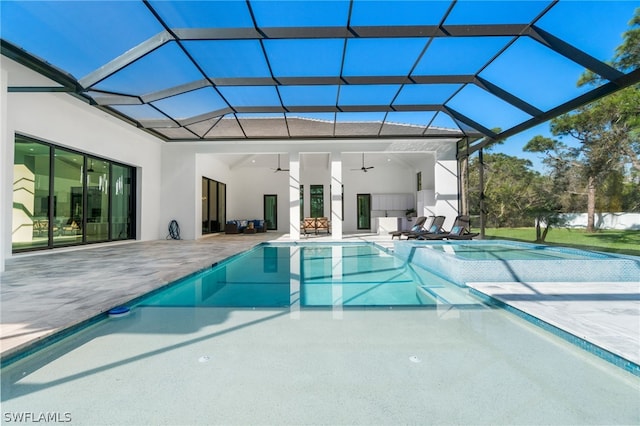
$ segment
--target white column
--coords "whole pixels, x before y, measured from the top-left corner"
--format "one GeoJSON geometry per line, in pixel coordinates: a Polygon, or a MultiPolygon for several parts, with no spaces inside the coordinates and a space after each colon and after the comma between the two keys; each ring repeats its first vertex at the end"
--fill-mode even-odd
{"type": "Polygon", "coordinates": [[[299,152],[289,153],[289,185],[290,225],[289,232],[291,240],[300,240],[300,156],[299,152]]]}
{"type": "Polygon", "coordinates": [[[332,152],[331,156],[331,226],[332,240],[342,240],[343,236],[342,197],[342,169],[341,152],[332,152]]]}
{"type": "Polygon", "coordinates": [[[12,191],[9,191],[8,186],[12,188],[13,178],[13,144],[12,142],[13,136],[9,130],[7,116],[8,111],[7,107],[8,87],[8,74],[6,70],[1,70],[0,73],[0,272],[4,272],[5,268],[5,259],[11,255],[11,238],[12,234],[11,229],[12,198],[12,191]]]}
{"type": "Polygon", "coordinates": [[[435,193],[436,197],[435,204],[435,215],[442,215],[446,217],[444,228],[448,230],[452,225],[456,216],[458,215],[458,172],[456,159],[452,160],[437,159],[435,167],[435,193]]]}

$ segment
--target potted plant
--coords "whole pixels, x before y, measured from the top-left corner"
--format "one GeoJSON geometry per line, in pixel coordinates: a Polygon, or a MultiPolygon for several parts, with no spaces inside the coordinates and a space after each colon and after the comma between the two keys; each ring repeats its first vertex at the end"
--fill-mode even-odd
{"type": "Polygon", "coordinates": [[[416,211],[414,208],[410,208],[405,210],[405,215],[408,220],[410,220],[411,217],[415,216],[416,211]]]}

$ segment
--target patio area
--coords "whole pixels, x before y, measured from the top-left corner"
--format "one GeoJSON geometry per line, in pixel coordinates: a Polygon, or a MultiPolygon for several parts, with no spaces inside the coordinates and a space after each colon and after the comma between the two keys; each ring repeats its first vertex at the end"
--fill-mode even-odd
{"type": "MultiPolygon", "coordinates": [[[[290,241],[288,234],[268,232],[261,234],[214,235],[194,241],[178,240],[164,240],[107,244],[93,247],[88,246],[61,251],[20,255],[8,260],[5,272],[0,276],[1,308],[1,337],[2,359],[9,357],[35,342],[61,330],[79,324],[130,300],[248,249],[263,241],[290,241]]],[[[507,305],[587,341],[635,364],[626,369],[637,374],[640,361],[640,282],[614,283],[598,282],[586,283],[470,283],[469,286],[507,305]]],[[[393,243],[388,235],[364,234],[345,235],[345,242],[370,241],[392,250],[393,243]]],[[[305,241],[331,241],[331,236],[314,236],[305,241]]]]}

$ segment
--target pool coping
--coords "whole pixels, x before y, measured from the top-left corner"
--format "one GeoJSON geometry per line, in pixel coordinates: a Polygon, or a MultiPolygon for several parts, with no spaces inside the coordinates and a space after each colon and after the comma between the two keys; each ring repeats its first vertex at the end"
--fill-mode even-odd
{"type": "MultiPolygon", "coordinates": [[[[174,246],[172,255],[188,257],[192,254],[207,253],[206,259],[196,264],[181,265],[183,272],[176,277],[177,271],[165,271],[167,265],[162,262],[151,265],[150,271],[141,271],[146,275],[151,275],[152,285],[142,286],[137,282],[122,283],[121,291],[114,292],[109,300],[101,304],[92,305],[93,314],[87,317],[82,310],[75,311],[73,304],[78,302],[75,293],[69,295],[68,287],[60,289],[55,286],[55,281],[67,282],[73,274],[83,284],[93,279],[95,266],[99,266],[106,249],[98,247],[87,247],[83,249],[95,255],[96,259],[86,264],[84,269],[78,271],[65,268],[46,287],[46,292],[33,291],[44,288],[38,281],[41,277],[28,271],[36,272],[46,267],[50,263],[58,262],[60,256],[74,258],[78,255],[52,252],[22,258],[17,256],[8,262],[8,270],[1,275],[2,294],[7,287],[26,294],[37,293],[36,303],[44,308],[41,312],[22,312],[36,323],[40,316],[46,316],[55,310],[55,305],[47,305],[52,293],[61,292],[52,297],[72,297],[72,300],[65,299],[65,308],[69,305],[69,316],[64,323],[44,335],[31,339],[21,345],[1,351],[0,361],[3,365],[35,350],[45,343],[49,344],[60,339],[82,327],[89,326],[105,317],[108,310],[141,297],[146,297],[148,293],[170,285],[175,281],[196,273],[214,264],[231,258],[263,242],[285,243],[290,244],[341,243],[328,237],[315,238],[311,241],[297,241],[289,240],[287,235],[265,233],[262,239],[243,236],[215,236],[194,241],[184,241],[179,245],[160,240],[151,242],[134,242],[107,249],[106,257],[112,257],[111,261],[125,263],[136,257],[142,257],[150,246],[152,252],[159,247],[163,253],[166,246],[174,246]],[[211,251],[220,249],[225,249],[211,256],[211,251]],[[123,299],[123,293],[133,295],[123,299]]],[[[366,235],[353,237],[351,241],[372,243],[389,253],[393,253],[393,245],[387,236],[366,235]]],[[[8,320],[7,311],[23,311],[31,302],[21,306],[21,299],[15,300],[4,297],[0,300],[2,304],[2,324],[8,320]]],[[[82,285],[77,291],[84,292],[91,296],[91,288],[82,285]]],[[[504,309],[518,315],[519,309],[504,302],[509,308],[504,309]]],[[[116,270],[111,279],[120,281],[121,270],[116,270]]],[[[544,323],[549,323],[545,316],[531,316],[544,323]]],[[[559,325],[554,327],[562,333],[571,334],[559,325]]],[[[181,258],[175,259],[171,258],[172,263],[181,264],[181,258]]],[[[637,363],[630,370],[637,371],[637,363]]],[[[579,345],[584,339],[577,337],[579,345]]],[[[599,346],[595,345],[594,351],[598,351],[599,346]]],[[[612,357],[619,357],[614,351],[612,357]]],[[[623,367],[627,371],[633,372],[623,367]]]]}
{"type": "Polygon", "coordinates": [[[499,299],[472,287],[469,287],[470,292],[482,300],[489,305],[503,309],[556,336],[620,368],[640,378],[640,365],[622,356],[604,348],[584,338],[578,336],[533,315],[523,310],[509,304],[499,299]]]}

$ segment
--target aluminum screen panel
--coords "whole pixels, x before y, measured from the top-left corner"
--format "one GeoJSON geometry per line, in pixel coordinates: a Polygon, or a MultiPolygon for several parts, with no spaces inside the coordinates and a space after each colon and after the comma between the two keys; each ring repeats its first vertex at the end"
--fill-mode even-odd
{"type": "Polygon", "coordinates": [[[150,0],[150,4],[168,26],[172,28],[210,28],[214,27],[227,28],[253,28],[253,23],[250,12],[245,2],[236,0],[218,1],[178,1],[150,0]]]}
{"type": "Polygon", "coordinates": [[[551,109],[555,105],[563,103],[586,92],[588,87],[577,87],[576,83],[585,69],[531,39],[519,39],[485,69],[479,75],[525,101],[526,101],[543,110],[551,109]],[[542,86],[546,90],[539,90],[542,86]]]}
{"type": "Polygon", "coordinates": [[[124,52],[154,36],[162,30],[161,24],[150,14],[142,2],[120,2],[116,8],[110,1],[83,2],[79,1],[4,1],[0,3],[2,20],[1,30],[2,38],[15,43],[22,48],[56,66],[78,78],[82,77],[119,56],[124,52]]]}
{"type": "Polygon", "coordinates": [[[416,84],[412,85],[404,85],[394,102],[394,105],[408,105],[431,104],[443,104],[455,94],[462,86],[458,84],[416,84]]]}
{"type": "Polygon", "coordinates": [[[457,2],[445,21],[445,25],[464,25],[473,24],[477,25],[486,24],[516,24],[527,23],[535,18],[547,7],[553,2],[549,1],[502,1],[488,0],[490,1],[463,1],[457,2]]]}
{"type": "Polygon", "coordinates": [[[91,103],[168,141],[272,137],[293,138],[318,137],[431,137],[450,135],[475,139],[507,137],[606,94],[640,81],[639,70],[615,69],[608,65],[638,4],[630,1],[439,1],[343,0],[321,1],[221,1],[22,1],[2,0],[1,30],[3,54],[43,74],[58,87],[10,87],[10,91],[65,90],[88,99],[91,103]],[[599,86],[575,87],[578,79],[586,69],[600,76],[599,86]]]}
{"type": "Polygon", "coordinates": [[[338,95],[338,85],[329,85],[313,86],[310,85],[306,86],[283,86],[278,89],[284,106],[287,107],[302,106],[309,105],[311,99],[315,106],[335,106],[338,95]]]}
{"type": "Polygon", "coordinates": [[[626,24],[632,17],[635,9],[640,6],[639,2],[631,1],[620,1],[612,0],[607,2],[591,1],[563,1],[557,4],[537,22],[537,26],[553,34],[566,42],[604,62],[609,61],[616,47],[622,43],[622,34],[627,28],[626,24]]]}
{"type": "Polygon", "coordinates": [[[351,25],[356,26],[369,26],[392,25],[404,26],[423,25],[438,25],[449,7],[451,3],[447,1],[429,1],[425,2],[394,0],[357,0],[353,2],[353,7],[351,19],[351,25]]]}
{"type": "Polygon", "coordinates": [[[309,77],[340,76],[343,53],[344,41],[340,39],[294,39],[282,40],[265,40],[263,43],[274,77],[309,77]]]}
{"type": "Polygon", "coordinates": [[[98,83],[95,88],[103,91],[136,95],[142,95],[170,88],[198,80],[202,77],[197,68],[186,58],[179,47],[174,41],[165,45],[127,66],[98,83]]]}
{"type": "Polygon", "coordinates": [[[184,46],[202,68],[207,77],[214,79],[225,78],[270,77],[271,73],[263,52],[261,44],[258,40],[202,40],[198,41],[185,41],[184,46]]]}

